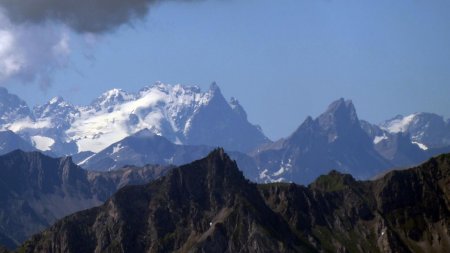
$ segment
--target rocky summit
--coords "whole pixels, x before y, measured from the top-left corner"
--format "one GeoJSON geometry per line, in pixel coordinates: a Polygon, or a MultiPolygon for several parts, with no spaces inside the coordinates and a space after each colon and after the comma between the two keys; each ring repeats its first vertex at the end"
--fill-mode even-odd
{"type": "Polygon", "coordinates": [[[246,180],[235,164],[222,149],[216,149],[205,158],[172,170],[165,176],[145,185],[124,187],[99,207],[76,213],[61,220],[48,229],[34,236],[19,248],[19,252],[238,252],[450,252],[450,205],[450,155],[443,155],[432,159],[420,166],[402,171],[392,171],[376,181],[357,181],[352,176],[334,171],[320,177],[309,186],[281,183],[257,185],[246,180]]]}

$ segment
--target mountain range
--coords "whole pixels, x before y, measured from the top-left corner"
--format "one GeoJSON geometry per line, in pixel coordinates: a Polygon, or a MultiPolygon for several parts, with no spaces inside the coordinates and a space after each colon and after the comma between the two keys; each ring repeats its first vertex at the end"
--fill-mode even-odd
{"type": "Polygon", "coordinates": [[[260,145],[269,141],[264,135],[259,127],[249,123],[245,112],[237,100],[233,98],[230,102],[226,101],[217,85],[213,83],[207,92],[203,92],[196,86],[167,85],[162,83],[157,83],[142,89],[136,93],[131,93],[118,89],[113,89],[104,93],[87,106],[76,106],[70,104],[60,97],[55,97],[45,104],[29,109],[25,102],[15,95],[11,94],[4,88],[0,88],[0,129],[13,131],[32,144],[37,149],[43,151],[50,151],[57,156],[70,155],[85,151],[98,152],[112,144],[140,130],[147,129],[156,134],[163,136],[172,142],[177,144],[196,145],[221,146],[231,150],[246,152],[260,145]]]}
{"type": "Polygon", "coordinates": [[[1,87],[0,96],[4,99],[0,107],[0,129],[4,130],[0,135],[9,137],[0,138],[0,155],[16,149],[37,150],[54,157],[72,155],[75,162],[86,169],[101,171],[117,169],[125,165],[168,164],[180,165],[200,158],[216,147],[221,146],[236,160],[248,178],[256,182],[267,182],[290,181],[307,185],[320,175],[335,170],[351,174],[359,179],[368,179],[392,168],[404,168],[418,164],[435,155],[450,152],[450,121],[432,113],[417,113],[406,116],[397,116],[378,125],[359,119],[355,108],[351,100],[340,99],[334,102],[317,118],[308,117],[290,136],[273,142],[267,138],[259,127],[248,122],[246,112],[235,98],[226,101],[217,85],[213,83],[208,91],[203,92],[197,87],[157,83],[133,94],[119,89],[108,90],[87,106],[73,106],[59,97],[53,98],[46,104],[29,109],[24,101],[1,87]]]}
{"type": "Polygon", "coordinates": [[[443,155],[429,160],[421,166],[401,171],[392,171],[376,181],[357,181],[350,175],[334,171],[320,177],[308,186],[283,183],[257,185],[245,179],[235,162],[230,159],[222,149],[216,149],[205,158],[171,170],[163,177],[144,185],[124,187],[106,201],[103,205],[67,216],[42,232],[35,235],[19,248],[18,252],[44,252],[48,253],[67,252],[278,252],[448,252],[450,248],[450,236],[448,232],[450,225],[450,155],[443,155]]]}

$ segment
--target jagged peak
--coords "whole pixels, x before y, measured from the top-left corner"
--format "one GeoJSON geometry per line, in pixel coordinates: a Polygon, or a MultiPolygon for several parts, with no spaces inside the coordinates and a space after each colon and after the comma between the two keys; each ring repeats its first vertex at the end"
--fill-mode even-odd
{"type": "Polygon", "coordinates": [[[116,98],[122,96],[122,97],[128,95],[128,92],[125,91],[121,89],[117,88],[113,88],[103,93],[100,97],[101,98],[107,98],[105,99],[112,98],[116,98]]]}
{"type": "Polygon", "coordinates": [[[229,106],[231,108],[230,104],[228,103],[221,92],[220,88],[219,87],[216,83],[217,82],[213,82],[210,86],[208,91],[206,93],[206,101],[205,105],[213,103],[214,104],[225,104],[229,106]]]}
{"type": "Polygon", "coordinates": [[[326,113],[336,113],[336,112],[344,110],[352,114],[355,114],[356,116],[356,111],[353,103],[352,100],[346,100],[343,98],[341,98],[333,102],[329,105],[327,110],[326,113]]]}
{"type": "Polygon", "coordinates": [[[319,124],[324,128],[330,128],[330,127],[342,124],[348,124],[359,125],[359,120],[354,106],[352,100],[345,100],[344,98],[340,98],[340,99],[333,102],[329,105],[327,111],[322,114],[318,117],[319,124]]]}
{"type": "Polygon", "coordinates": [[[97,107],[106,107],[127,101],[128,101],[134,98],[133,94],[128,93],[128,92],[118,88],[113,88],[103,93],[90,104],[97,107]]]}
{"type": "Polygon", "coordinates": [[[209,90],[209,91],[213,93],[217,92],[221,92],[220,89],[220,88],[214,80],[210,85],[209,90]]]}
{"type": "MultiPolygon", "coordinates": [[[[48,104],[43,105],[41,108],[48,106],[53,106],[66,107],[73,106],[65,100],[64,99],[64,98],[60,96],[56,96],[52,98],[46,103],[48,104]]],[[[36,107],[34,108],[40,108],[38,107],[40,106],[36,107]]]]}
{"type": "Polygon", "coordinates": [[[208,93],[210,94],[211,98],[211,99],[216,98],[223,98],[225,100],[222,93],[220,88],[217,84],[216,82],[212,82],[209,88],[208,93]]]}

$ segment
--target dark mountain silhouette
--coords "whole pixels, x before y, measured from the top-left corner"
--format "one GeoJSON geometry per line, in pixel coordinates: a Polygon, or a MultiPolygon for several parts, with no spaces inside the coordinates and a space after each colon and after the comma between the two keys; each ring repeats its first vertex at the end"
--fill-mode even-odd
{"type": "Polygon", "coordinates": [[[245,179],[235,163],[221,149],[217,149],[205,158],[172,170],[165,176],[146,185],[124,187],[106,201],[104,205],[71,215],[59,221],[50,228],[34,236],[20,248],[19,252],[137,252],[335,252],[447,252],[450,248],[449,221],[450,179],[450,155],[443,155],[432,159],[418,167],[402,171],[394,171],[375,181],[357,181],[352,176],[334,171],[320,177],[308,187],[283,183],[256,185],[245,179]]]}
{"type": "Polygon", "coordinates": [[[28,153],[18,150],[0,157],[0,244],[12,248],[18,245],[33,234],[49,226],[58,219],[77,211],[99,205],[121,187],[128,184],[140,184],[148,182],[164,174],[168,168],[159,166],[149,166],[141,168],[127,168],[109,173],[100,173],[88,172],[73,164],[70,157],[58,158],[52,158],[37,152],[28,153]]]}

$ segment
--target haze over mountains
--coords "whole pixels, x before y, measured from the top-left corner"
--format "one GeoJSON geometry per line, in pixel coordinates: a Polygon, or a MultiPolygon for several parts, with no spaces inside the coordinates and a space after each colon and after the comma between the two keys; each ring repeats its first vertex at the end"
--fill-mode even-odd
{"type": "Polygon", "coordinates": [[[10,132],[1,132],[5,137],[0,152],[6,153],[15,149],[38,150],[52,156],[73,155],[75,161],[86,169],[97,170],[113,170],[125,165],[166,164],[183,164],[200,158],[217,146],[224,147],[238,163],[249,179],[259,182],[290,181],[305,184],[310,183],[318,176],[333,169],[351,174],[360,179],[370,178],[389,168],[416,165],[437,154],[450,151],[450,122],[433,113],[418,113],[407,116],[397,116],[378,125],[359,119],[353,103],[349,100],[340,99],[332,103],[325,112],[315,119],[308,117],[290,137],[273,142],[266,137],[260,127],[249,122],[245,110],[234,97],[227,102],[216,84],[212,84],[208,91],[203,92],[197,87],[157,83],[134,94],[118,89],[107,91],[87,106],[71,105],[58,96],[47,103],[30,110],[24,101],[1,87],[1,95],[4,99],[0,107],[1,129],[10,132]]]}

